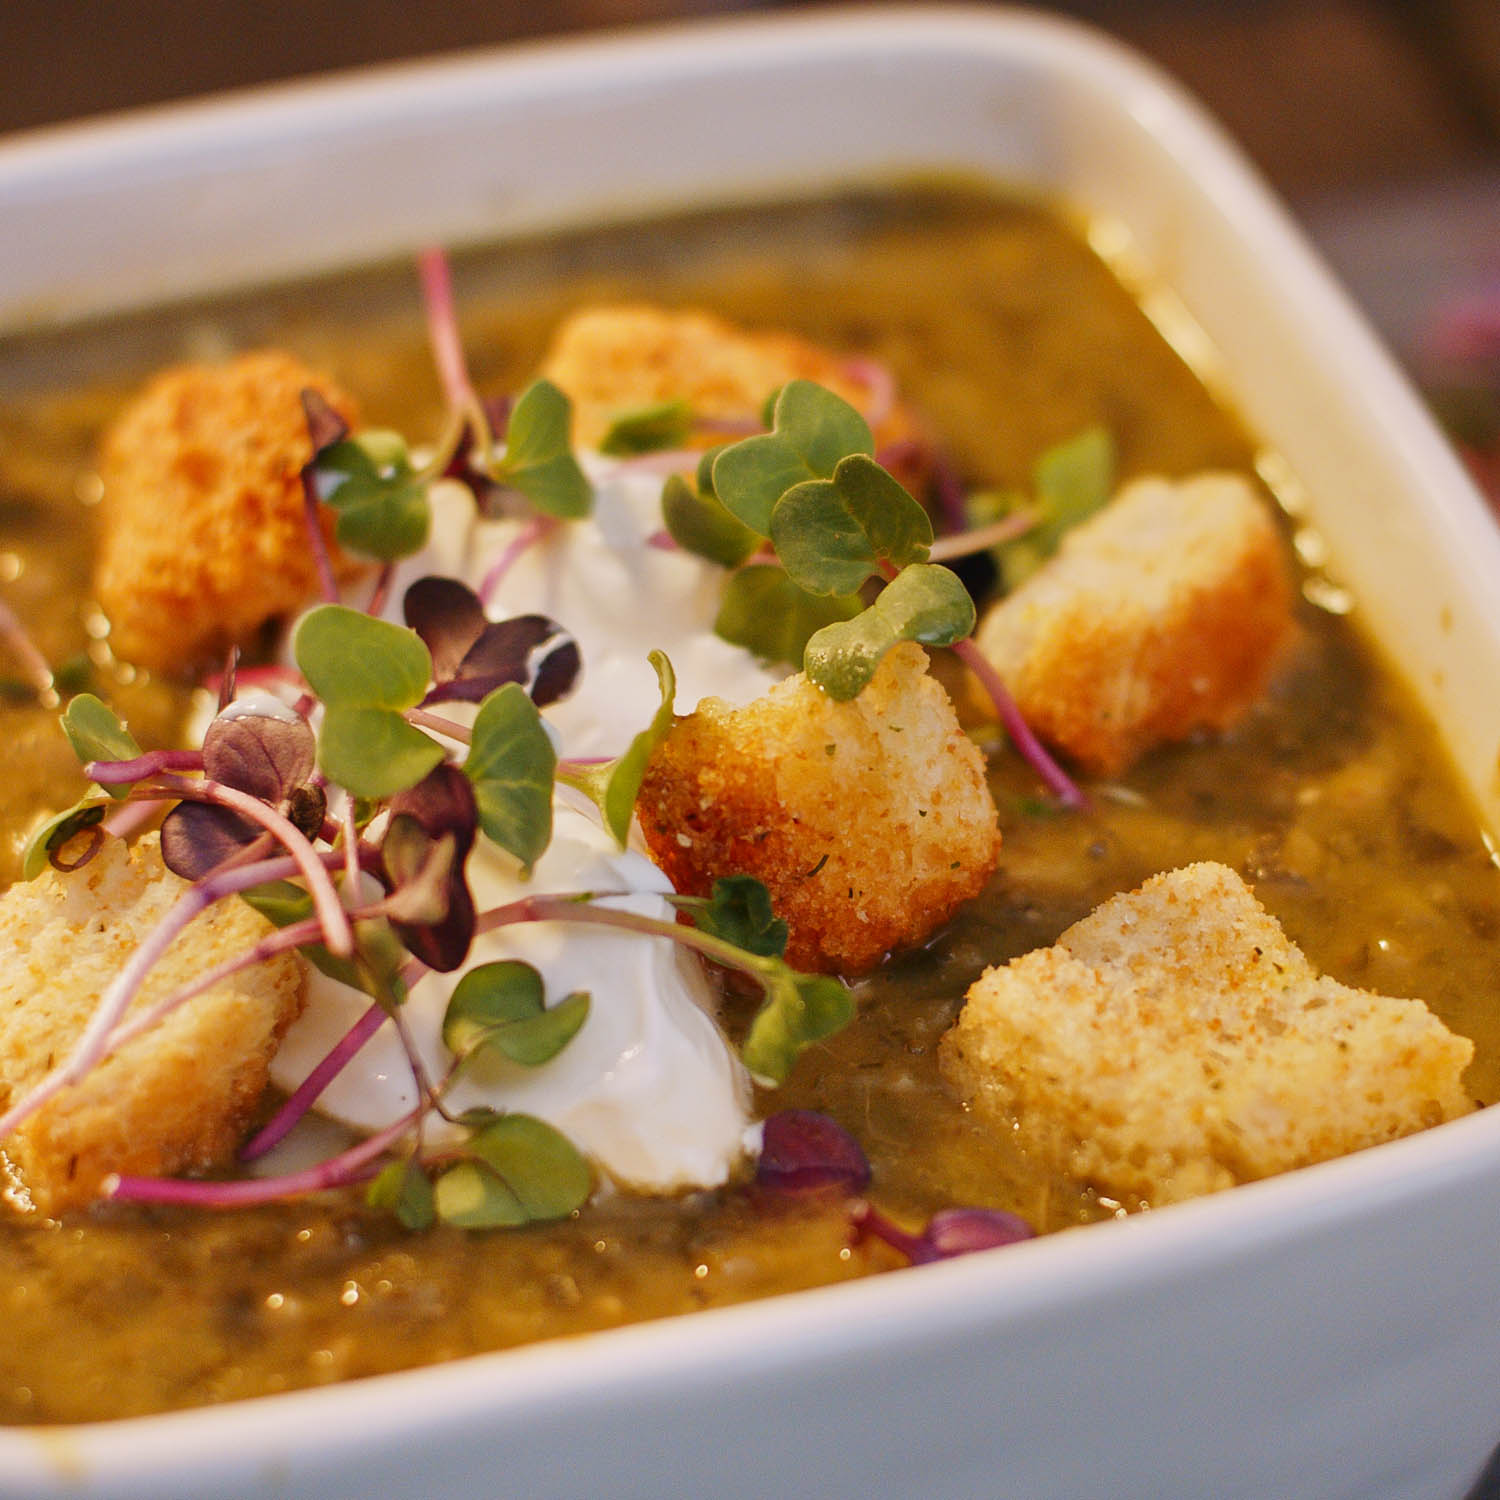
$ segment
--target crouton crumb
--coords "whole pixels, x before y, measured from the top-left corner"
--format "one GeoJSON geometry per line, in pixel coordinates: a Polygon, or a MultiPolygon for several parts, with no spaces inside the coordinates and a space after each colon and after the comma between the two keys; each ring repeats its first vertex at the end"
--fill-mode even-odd
{"type": "MultiPolygon", "coordinates": [[[[236,975],[180,1007],[152,1031],[127,1044],[0,1142],[0,1159],[8,1166],[8,1201],[52,1216],[95,1200],[110,1174],[162,1175],[211,1169],[228,1163],[266,1086],[271,1054],[303,1003],[304,979],[300,959],[289,953],[236,975]]],[[[73,873],[46,872],[34,882],[13,886],[0,900],[0,1111],[19,1100],[71,1052],[108,983],[188,886],[163,866],[154,834],[133,849],[110,837],[91,861],[73,873]]],[[[221,901],[189,925],[153,970],[136,1003],[147,1008],[221,962],[248,950],[271,928],[242,901],[221,901]]]]}
{"type": "Polygon", "coordinates": [[[997,861],[1000,836],[981,754],[960,730],[950,699],[927,673],[923,649],[908,642],[889,651],[872,681],[854,701],[837,703],[801,674],[741,709],[711,698],[678,724],[652,757],[636,808],[651,854],[681,894],[706,894],[721,875],[749,874],[768,886],[774,908],[790,925],[787,959],[799,968],[854,973],[869,968],[891,949],[920,942],[984,886],[997,861]]]}
{"type": "Polygon", "coordinates": [[[942,1071],[974,1109],[1016,1138],[1038,1161],[1135,1207],[1190,1198],[1413,1133],[1472,1109],[1459,1077],[1473,1055],[1472,1043],[1451,1033],[1420,1001],[1379,996],[1318,975],[1232,869],[1204,862],[1154,877],[1134,892],[1113,897],[1062,934],[1057,944],[988,971],[972,986],[958,1021],[940,1044],[942,1071]]]}

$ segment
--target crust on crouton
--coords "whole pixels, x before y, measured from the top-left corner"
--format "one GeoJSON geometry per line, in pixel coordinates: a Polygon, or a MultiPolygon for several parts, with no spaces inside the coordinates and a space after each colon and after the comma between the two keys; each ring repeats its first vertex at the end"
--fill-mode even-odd
{"type": "Polygon", "coordinates": [[[1179,483],[1156,478],[1129,484],[1107,507],[1066,535],[1057,555],[987,614],[976,635],[977,646],[994,665],[1037,734],[1091,774],[1117,775],[1145,750],[1205,730],[1225,730],[1259,697],[1291,632],[1292,583],[1275,522],[1246,480],[1236,475],[1209,473],[1179,483]]]}
{"type": "Polygon", "coordinates": [[[285,352],[248,353],[223,366],[184,366],[159,374],[125,410],[105,436],[100,457],[103,498],[94,590],[112,626],[111,643],[118,656],[155,670],[177,671],[200,663],[232,643],[244,641],[267,621],[300,608],[316,590],[315,563],[308,543],[300,472],[313,453],[299,394],[314,387],[351,426],[357,413],[350,396],[285,352]]]}
{"type": "MultiPolygon", "coordinates": [[[[715,419],[758,419],[767,396],[791,379],[806,378],[824,385],[863,411],[871,407],[871,389],[857,374],[859,366],[788,332],[745,331],[701,310],[674,311],[645,304],[587,306],[559,325],[540,371],[567,392],[574,404],[574,439],[581,447],[596,447],[622,409],[664,400],[687,400],[699,416],[715,419]]],[[[881,447],[917,437],[918,427],[911,413],[898,402],[875,414],[874,436],[881,447]]],[[[909,484],[922,476],[900,471],[897,476],[909,484]]],[[[722,439],[710,434],[702,446],[722,439]]]]}
{"type": "MultiPolygon", "coordinates": [[[[0,1160],[7,1160],[22,1191],[7,1194],[13,1202],[50,1216],[92,1202],[111,1173],[157,1175],[209,1169],[229,1160],[267,1083],[269,1058],[304,1001],[302,962],[289,953],[236,975],[175,1010],[162,1024],[128,1044],[0,1141],[0,1160]]],[[[107,984],[187,887],[163,865],[155,835],[132,849],[111,837],[91,861],[71,874],[48,871],[32,883],[13,886],[0,902],[0,1111],[20,1098],[71,1052],[107,984]]],[[[146,1006],[164,998],[216,964],[246,951],[270,930],[268,923],[239,900],[229,898],[192,921],[152,972],[136,1004],[146,1006]]]]}
{"type": "Polygon", "coordinates": [[[918,943],[981,889],[996,864],[1000,838],[982,756],[960,730],[950,699],[927,672],[923,649],[909,642],[890,650],[865,692],[851,702],[838,703],[800,674],[741,709],[710,698],[677,725],[652,757],[636,806],[650,853],[681,894],[707,894],[718,877],[746,873],[767,885],[775,909],[791,927],[786,957],[797,967],[851,973],[867,969],[893,948],[918,943]]]}
{"type": "Polygon", "coordinates": [[[1203,862],[1151,878],[1139,890],[1114,897],[1063,933],[1057,944],[986,972],[971,988],[961,1016],[939,1046],[942,1071],[971,1104],[1041,1161],[1126,1203],[1162,1204],[1222,1189],[1408,1134],[1472,1109],[1459,1077],[1473,1055],[1472,1043],[1449,1032],[1420,1001],[1379,996],[1318,975],[1232,869],[1203,862]]]}

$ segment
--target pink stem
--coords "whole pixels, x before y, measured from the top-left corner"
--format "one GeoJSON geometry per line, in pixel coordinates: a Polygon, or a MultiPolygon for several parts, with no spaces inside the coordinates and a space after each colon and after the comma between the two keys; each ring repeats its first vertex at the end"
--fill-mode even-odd
{"type": "Polygon", "coordinates": [[[1079,808],[1087,805],[1087,798],[1048,753],[1028,726],[998,672],[969,637],[959,642],[952,648],[980,681],[994,704],[1003,727],[1017,749],[1064,806],[1079,808]]]}
{"type": "Polygon", "coordinates": [[[466,745],[472,742],[472,732],[469,728],[450,719],[421,708],[413,708],[405,712],[404,717],[411,723],[419,727],[428,729],[466,745]]]}
{"type": "Polygon", "coordinates": [[[928,553],[928,561],[939,562],[970,555],[1017,539],[1035,527],[1042,516],[1036,508],[1025,508],[1014,512],[1000,520],[985,526],[941,537],[934,541],[928,553]]]}
{"type": "Polygon", "coordinates": [[[374,1035],[387,1018],[387,1013],[379,1004],[372,1004],[308,1075],[275,1113],[269,1122],[245,1144],[240,1153],[241,1161],[255,1161],[279,1144],[308,1111],[333,1079],[374,1035]]]}
{"type": "Polygon", "coordinates": [[[123,1201],[173,1203],[209,1208],[231,1208],[283,1199],[346,1185],[374,1174],[376,1160],[409,1130],[420,1114],[420,1108],[339,1154],[302,1171],[273,1177],[210,1181],[119,1175],[108,1188],[109,1196],[123,1201]]]}
{"type": "MultiPolygon", "coordinates": [[[[174,776],[163,778],[162,789],[181,798],[225,806],[243,814],[275,836],[296,863],[307,884],[330,952],[347,957],[354,949],[352,930],[347,913],[341,903],[325,864],[312,844],[290,820],[257,798],[221,783],[188,781],[174,776]]],[[[86,767],[86,773],[92,774],[92,767],[86,767]]]]}
{"type": "Polygon", "coordinates": [[[429,340],[441,385],[448,405],[463,410],[478,404],[468,371],[458,326],[449,263],[441,247],[429,247],[418,254],[417,264],[426,313],[429,340]]]}
{"type": "Polygon", "coordinates": [[[149,752],[130,760],[91,763],[86,770],[92,780],[103,786],[133,783],[166,772],[201,772],[204,766],[203,753],[199,751],[160,750],[149,752]]]}
{"type": "Polygon", "coordinates": [[[320,502],[311,463],[302,472],[305,528],[319,581],[320,591],[324,602],[337,603],[339,596],[338,587],[320,517],[320,502]]]}
{"type": "Polygon", "coordinates": [[[489,605],[504,578],[519,558],[530,547],[541,542],[553,532],[560,524],[556,518],[537,514],[523,524],[482,578],[477,592],[482,604],[489,605]]]}
{"type": "Polygon", "coordinates": [[[18,618],[4,601],[0,599],[0,637],[18,659],[37,692],[44,696],[52,692],[54,683],[51,667],[18,618]]]}
{"type": "Polygon", "coordinates": [[[321,931],[316,919],[310,919],[273,932],[239,957],[226,960],[182,989],[167,997],[148,1010],[133,1016],[111,1034],[109,1052],[115,1052],[162,1021],[177,1008],[238,972],[318,939],[321,931]]]}

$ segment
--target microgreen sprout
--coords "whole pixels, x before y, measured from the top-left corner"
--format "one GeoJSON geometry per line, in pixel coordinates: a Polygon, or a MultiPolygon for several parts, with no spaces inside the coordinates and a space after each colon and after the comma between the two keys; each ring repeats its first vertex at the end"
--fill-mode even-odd
{"type": "MultiPolygon", "coordinates": [[[[592,891],[538,893],[477,910],[468,867],[482,840],[527,876],[549,847],[558,783],[585,795],[622,848],[649,758],[674,725],[675,673],[664,653],[651,653],[660,695],[649,721],[615,759],[560,762],[541,712],[573,691],[583,666],[577,641],[543,614],[490,619],[494,593],[524,550],[592,511],[593,491],[569,444],[569,398],[544,379],[499,403],[480,400],[465,368],[447,261],[435,250],[420,259],[431,342],[450,412],[440,441],[418,457],[395,432],[354,430],[313,390],[302,395],[312,456],[301,474],[322,598],[291,635],[292,667],[226,669],[201,751],[143,751],[110,708],[86,692],[69,701],[62,727],[95,785],[32,837],[24,871],[86,859],[112,801],[162,811],[162,858],[189,885],[109,986],[70,1055],[0,1119],[1,1136],[174,1009],[246,965],[295,949],[321,970],[371,997],[369,1008],[243,1151],[247,1161],[269,1153],[374,1034],[390,1026],[408,1060],[418,1103],[408,1114],[325,1163],[287,1176],[225,1182],[116,1181],[116,1197],[221,1206],[368,1182],[368,1199],[410,1226],[497,1227],[571,1215],[594,1190],[591,1166],[557,1128],[527,1114],[453,1110],[453,1083],[484,1068],[546,1068],[586,1026],[593,1002],[584,990],[550,997],[538,970],[510,959],[469,967],[454,988],[441,1028],[450,1063],[432,1077],[408,1025],[408,996],[427,973],[463,971],[478,935],[535,922],[604,926],[678,944],[761,990],[762,1002],[740,1045],[745,1069],[766,1087],[784,1082],[801,1055],[850,1021],[854,1001],[840,979],[795,971],[784,961],[788,932],[761,884],[743,876],[718,881],[710,897],[674,899],[678,919],[648,916],[592,891]],[[481,514],[510,516],[517,531],[478,589],[428,576],[404,588],[401,625],[381,617],[400,562],[428,544],[433,484],[459,481],[481,514]],[[149,972],[184,928],[217,901],[243,898],[270,919],[271,933],[147,1008],[136,1004],[149,972]],[[382,565],[366,610],[342,604],[324,522],[340,550],[382,565]],[[235,699],[236,684],[258,680],[277,692],[235,699]]],[[[799,666],[835,700],[856,697],[898,641],[955,647],[979,672],[970,595],[941,559],[980,546],[1045,548],[1107,488],[1109,457],[1096,438],[1038,464],[1036,505],[991,516],[988,532],[936,542],[928,514],[878,459],[871,427],[895,401],[888,371],[856,364],[847,373],[870,393],[867,416],[820,385],[794,379],[767,401],[763,432],[666,402],[619,413],[602,446],[622,463],[670,459],[661,512],[671,542],[728,570],[716,630],[765,657],[799,666]],[[730,439],[683,463],[706,434],[730,439]]],[[[821,1184],[861,1193],[870,1171],[857,1145],[823,1117],[792,1111],[767,1121],[760,1180],[790,1192],[821,1184]]],[[[857,1222],[918,1260],[1011,1232],[968,1209],[909,1237],[869,1209],[857,1222]]],[[[1010,706],[995,679],[1002,718],[1022,752],[1051,767],[1010,706]]],[[[1043,774],[1063,801],[1078,795],[1055,767],[1043,774]]]]}
{"type": "MultiPolygon", "coordinates": [[[[405,606],[413,626],[395,625],[339,604],[320,604],[301,620],[291,643],[305,689],[296,708],[266,694],[222,703],[198,751],[144,751],[107,706],[86,696],[70,704],[64,727],[98,789],[56,821],[37,847],[48,849],[98,822],[111,795],[170,806],[162,826],[163,859],[190,885],[111,983],[70,1056],[0,1121],[4,1133],[180,1005],[244,967],[297,947],[315,966],[373,998],[372,1007],[246,1151],[253,1160],[278,1143],[350,1058],[381,1026],[392,1024],[409,1058],[420,1106],[403,1124],[308,1171],[248,1182],[157,1183],[126,1177],[113,1187],[118,1198],[223,1206],[371,1180],[370,1199],[413,1227],[438,1219],[466,1227],[495,1227],[572,1213],[592,1191],[593,1173],[576,1148],[551,1126],[528,1116],[487,1112],[451,1116],[444,1099],[454,1079],[484,1052],[521,1067],[545,1067],[586,1024],[591,999],[581,991],[549,1003],[536,970],[509,960],[471,968],[454,991],[442,1033],[453,1060],[446,1076],[429,1079],[402,1020],[409,987],[428,972],[461,969],[477,934],[524,922],[595,923],[679,943],[761,985],[766,1000],[743,1045],[746,1067],[767,1084],[782,1080],[801,1051],[848,1021],[852,1003],[839,980],[795,973],[781,958],[787,934],[755,882],[730,882],[708,903],[690,903],[694,925],[647,917],[582,893],[533,896],[478,913],[465,869],[481,836],[529,868],[548,846],[558,762],[538,709],[570,688],[579,664],[573,640],[541,616],[491,623],[471,590],[425,578],[405,606]],[[158,958],[200,911],[240,895],[273,921],[273,933],[144,1011],[133,1005],[158,958]],[[477,698],[473,723],[434,735],[428,703],[477,698]],[[429,1111],[448,1122],[438,1145],[422,1144],[429,1111]],[[381,1157],[405,1142],[397,1161],[382,1168],[381,1157]],[[461,764],[444,741],[467,744],[461,764]]],[[[648,757],[673,723],[674,673],[665,655],[653,655],[662,693],[654,718],[615,762],[566,768],[566,779],[596,795],[603,815],[622,844],[648,757]]]]}

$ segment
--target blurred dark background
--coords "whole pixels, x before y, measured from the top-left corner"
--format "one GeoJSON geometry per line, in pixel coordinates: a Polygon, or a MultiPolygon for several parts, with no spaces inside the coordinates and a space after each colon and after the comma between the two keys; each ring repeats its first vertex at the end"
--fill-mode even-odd
{"type": "MultiPolygon", "coordinates": [[[[1481,382],[1500,388],[1500,0],[1055,0],[1034,7],[1089,22],[1141,50],[1178,78],[1217,115],[1284,196],[1397,350],[1420,368],[1434,327],[1458,316],[1460,342],[1477,334],[1481,382]]],[[[8,63],[0,96],[0,134],[225,89],[479,46],[735,11],[774,11],[772,0],[289,0],[0,0],[0,48],[8,63]]],[[[1492,402],[1493,478],[1500,498],[1500,404],[1492,402]]],[[[1446,377],[1417,368],[1429,384],[1446,377]]]]}
{"type": "MultiPolygon", "coordinates": [[[[1443,176],[1500,169],[1500,5],[1494,0],[1064,0],[1035,7],[1091,22],[1151,55],[1209,104],[1282,190],[1294,197],[1330,190],[1379,189],[1443,176]]],[[[516,40],[734,10],[774,10],[769,0],[452,0],[103,0],[7,0],[0,8],[0,43],[10,64],[0,96],[0,131],[335,69],[516,40]]]]}

